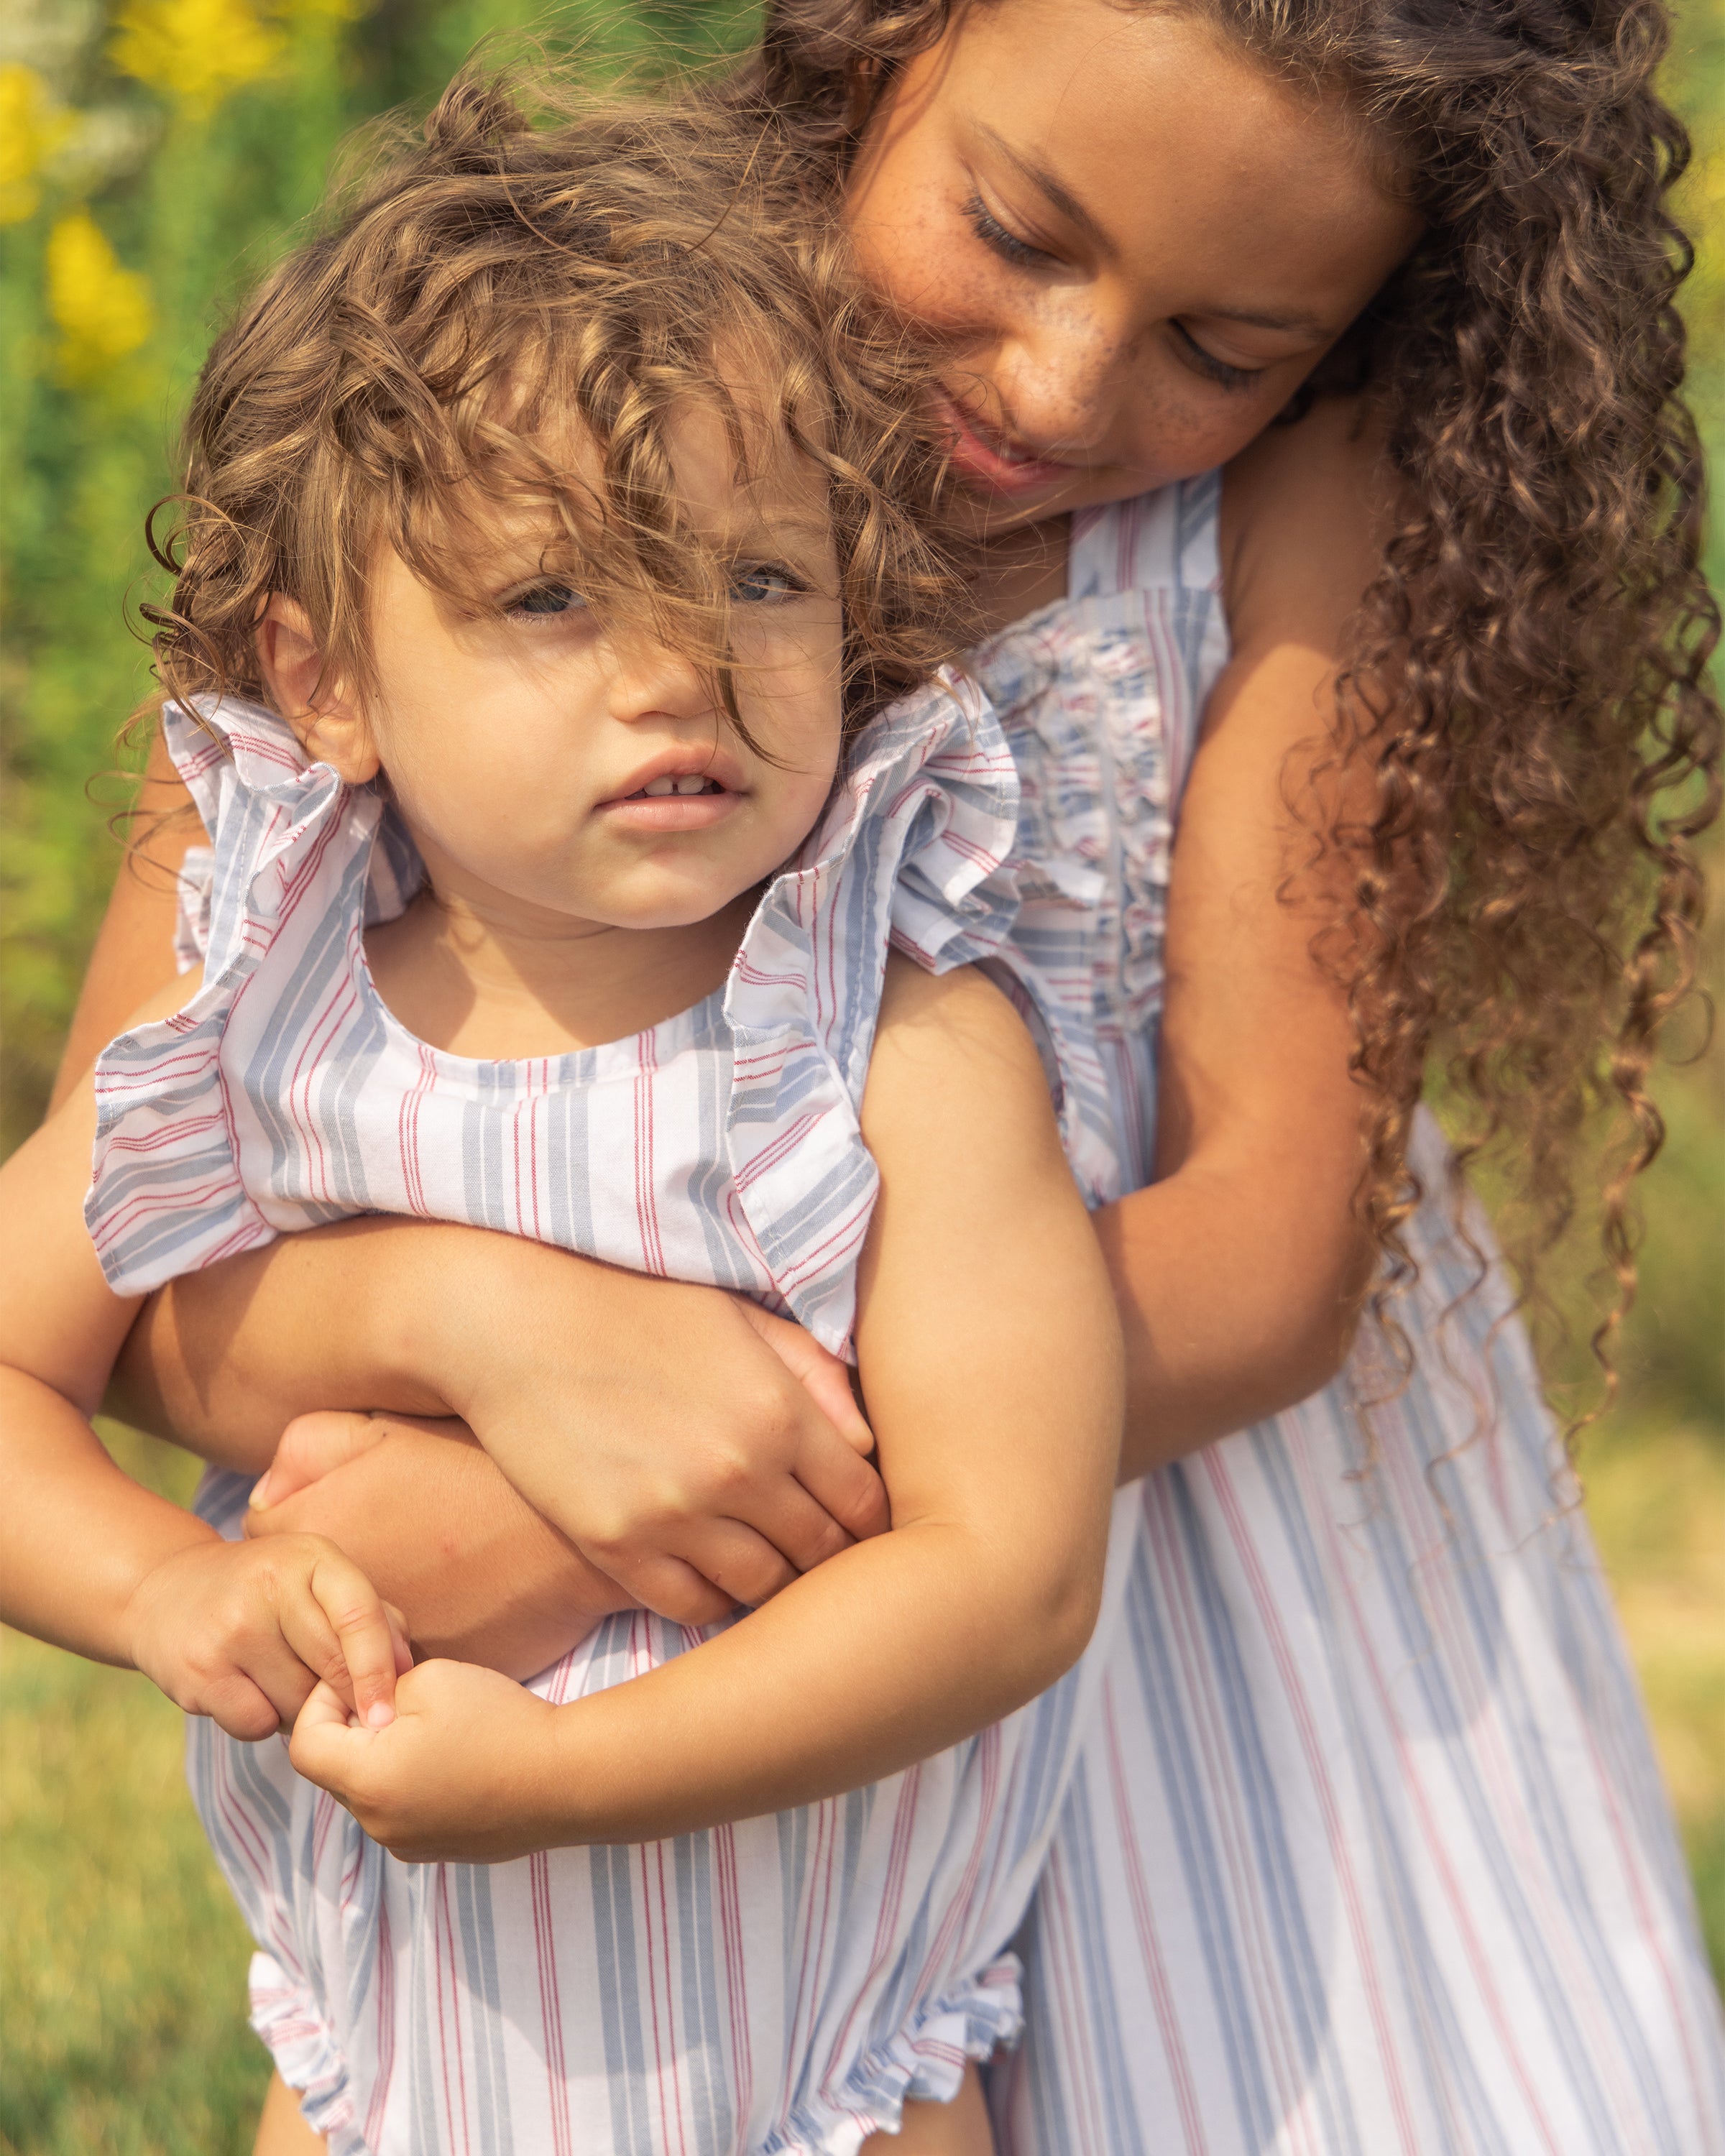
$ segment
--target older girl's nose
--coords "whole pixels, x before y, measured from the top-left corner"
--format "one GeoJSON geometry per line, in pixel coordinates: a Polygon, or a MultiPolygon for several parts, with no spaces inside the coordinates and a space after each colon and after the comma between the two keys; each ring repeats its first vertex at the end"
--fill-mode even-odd
{"type": "Polygon", "coordinates": [[[1010,326],[998,346],[989,373],[1005,427],[1028,446],[1060,459],[1106,452],[1131,382],[1132,339],[1091,311],[1050,311],[1030,315],[1010,326]]]}

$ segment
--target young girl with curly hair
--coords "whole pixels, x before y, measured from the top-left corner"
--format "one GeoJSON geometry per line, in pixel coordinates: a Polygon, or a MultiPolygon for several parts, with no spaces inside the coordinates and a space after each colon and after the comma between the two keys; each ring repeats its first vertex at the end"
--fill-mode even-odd
{"type": "MultiPolygon", "coordinates": [[[[188,1711],[198,1807],[254,1936],[254,2021],[337,2156],[494,2147],[855,2148],[926,2098],[934,2128],[987,2137],[964,2068],[1016,2025],[1014,1934],[1034,1886],[1105,1658],[1091,1638],[1114,1511],[1122,1587],[1134,1508],[1114,1494],[1122,1399],[1120,1332],[1082,1199],[1119,1193],[1089,1021],[1012,944],[1019,787],[1000,727],[973,683],[935,672],[960,596],[938,511],[945,462],[923,369],[749,129],[716,112],[588,109],[535,131],[503,90],[463,80],[330,232],[288,256],[215,345],[193,400],[177,577],[157,637],[164,736],[209,838],[185,872],[187,974],[101,1053],[87,1082],[0,1173],[12,1235],[0,1270],[4,1614],[70,1646],[145,1671],[188,1711]],[[141,1296],[168,1280],[325,1221],[384,1213],[477,1224],[732,1294],[743,1313],[856,1364],[870,1423],[839,1386],[834,1410],[878,1466],[892,1521],[704,1640],[593,1576],[580,1645],[526,1687],[466,1662],[408,1663],[399,1625],[348,1558],[318,1537],[243,1537],[249,1477],[208,1482],[194,1519],[119,1474],[85,1421],[141,1296]]],[[[555,1517],[569,1461],[524,1425],[487,1431],[499,1465],[555,1517]]]]}
{"type": "MultiPolygon", "coordinates": [[[[1507,1174],[1522,1258],[1534,1260],[1568,1218],[1584,1142],[1615,1132],[1603,1211],[1608,1255],[1628,1279],[1627,1188],[1659,1137],[1645,1080],[1660,1026],[1686,986],[1699,887],[1688,842],[1713,813],[1718,713],[1702,679],[1715,623],[1697,567],[1700,479],[1673,303],[1686,254],[1666,202],[1686,146],[1652,85],[1667,25],[1650,0],[1578,9],[1552,0],[788,0],[726,96],[791,145],[847,223],[871,280],[933,336],[953,457],[973,490],[990,634],[971,662],[1004,719],[1025,790],[1021,850],[1052,858],[1026,891],[1019,939],[1056,971],[1081,930],[1117,1132],[1142,1187],[1097,1215],[1128,1342],[1125,1480],[1143,1478],[1125,1621],[1025,1932],[1025,2038],[993,2076],[997,2136],[1008,2151],[1717,2150],[1725,2146],[1719,2017],[1633,1681],[1502,1265],[1458,1197],[1460,1169],[1485,1152],[1507,1174]],[[1440,1083],[1460,1142],[1447,1152],[1420,1101],[1440,1083]]],[[[182,1283],[147,1307],[127,1350],[135,1412],[199,1444],[267,1445],[295,1411],[331,1407],[544,1419],[583,1463],[586,1553],[692,1622],[824,1554],[791,1504],[812,1491],[839,1528],[861,1524],[829,1421],[721,1301],[542,1254],[531,1283],[503,1240],[379,1222],[305,1237],[182,1283]],[[754,1570],[712,1585],[742,1536],[754,1570]]],[[[316,1425],[302,1445],[354,1456],[255,1523],[328,1531],[435,1641],[527,1668],[559,1647],[560,1553],[454,1432],[379,1422],[316,1425]]],[[[141,875],[123,880],[80,1020],[85,1055],[167,965],[167,909],[141,875]]]]}

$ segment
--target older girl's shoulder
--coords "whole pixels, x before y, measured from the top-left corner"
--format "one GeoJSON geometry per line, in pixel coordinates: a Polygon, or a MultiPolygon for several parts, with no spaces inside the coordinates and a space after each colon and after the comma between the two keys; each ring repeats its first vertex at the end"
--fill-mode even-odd
{"type": "Polygon", "coordinates": [[[1297,421],[1270,428],[1224,469],[1219,544],[1225,601],[1235,653],[1290,642],[1332,651],[1380,562],[1394,495],[1381,409],[1369,395],[1322,398],[1297,421]]]}

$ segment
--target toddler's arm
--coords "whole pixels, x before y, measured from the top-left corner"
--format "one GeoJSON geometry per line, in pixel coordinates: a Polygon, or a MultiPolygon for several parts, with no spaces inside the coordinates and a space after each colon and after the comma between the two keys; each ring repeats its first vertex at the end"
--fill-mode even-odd
{"type": "MultiPolygon", "coordinates": [[[[889,1774],[994,1721],[1051,1681],[1080,1652],[1094,1621],[1121,1410],[1119,1338],[1096,1242],[1060,1152],[1039,1059],[1015,1016],[987,983],[964,973],[935,982],[895,962],[864,1108],[864,1127],[883,1181],[865,1260],[859,1338],[863,1378],[893,1509],[893,1532],[843,1552],[721,1636],[624,1686],[556,1709],[484,1672],[435,1662],[409,1674],[389,1731],[352,1731],[315,1696],[295,1733],[295,1764],[341,1795],[372,1832],[404,1855],[498,1857],[558,1843],[655,1838],[825,1796],[889,1774]]],[[[529,1429],[491,1438],[511,1477],[534,1491],[547,1465],[529,1429]]]]}
{"type": "Polygon", "coordinates": [[[388,1718],[397,1671],[408,1662],[399,1629],[354,1565],[331,1545],[305,1536],[259,1546],[226,1544],[204,1523],[134,1483],[115,1466],[89,1422],[136,1305],[109,1290],[81,1217],[95,1117],[89,1089],[73,1097],[0,1171],[0,1201],[7,1222],[0,1276],[0,1606],[6,1621],[92,1658],[139,1667],[188,1711],[211,1713],[235,1735],[259,1738],[292,1718],[318,1676],[333,1677],[361,1713],[388,1718]]]}
{"type": "MultiPolygon", "coordinates": [[[[288,1532],[315,1528],[358,1552],[401,1594],[417,1633],[527,1672],[581,1636],[595,1608],[594,1566],[624,1590],[680,1622],[711,1622],[740,1599],[761,1601],[805,1568],[886,1524],[885,1496],[866,1457],[872,1441],[836,1365],[795,1327],[774,1324],[718,1290],[658,1283],[484,1230],[424,1223],[366,1219],[296,1235],[183,1280],[148,1301],[122,1353],[111,1410],[225,1466],[262,1471],[294,1415],[324,1408],[446,1415],[432,1365],[453,1360],[470,1383],[513,1353],[519,1397],[566,1435],[583,1496],[584,1556],[530,1519],[495,1470],[451,1448],[439,1470],[398,1484],[380,1516],[375,1471],[338,1476],[266,1523],[288,1532]]],[[[172,943],[175,870],[201,824],[158,735],[141,801],[145,839],[124,864],[80,998],[54,1098],[63,1101],[148,991],[177,1008],[172,943]]]]}

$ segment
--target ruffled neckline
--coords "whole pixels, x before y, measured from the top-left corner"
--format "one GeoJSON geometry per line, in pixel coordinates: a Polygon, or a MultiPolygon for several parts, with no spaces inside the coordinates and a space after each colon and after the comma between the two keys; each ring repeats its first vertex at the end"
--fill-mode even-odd
{"type": "MultiPolygon", "coordinates": [[[[362,933],[352,941],[354,990],[377,1022],[396,1040],[429,1062],[440,1077],[487,1089],[500,1076],[533,1069],[559,1084],[594,1084],[703,1045],[723,1020],[757,1035],[803,1023],[801,997],[810,987],[804,963],[785,968],[788,950],[808,943],[811,894],[839,873],[890,790],[905,784],[954,739],[973,740],[986,723],[983,701],[963,677],[950,673],[890,707],[855,740],[819,821],[793,858],[768,880],[724,980],[696,1002],[625,1036],[534,1057],[471,1057],[422,1040],[388,1007],[372,976],[362,933]]],[[[346,818],[352,845],[367,847],[366,925],[398,917],[424,879],[413,843],[377,785],[349,786],[329,764],[309,757],[287,722],[269,709],[234,698],[203,703],[194,713],[172,704],[163,712],[182,771],[197,798],[207,765],[224,756],[247,794],[286,811],[290,829],[285,847],[265,850],[256,866],[244,910],[259,927],[274,917],[288,854],[297,859],[346,818]]],[[[1009,756],[1003,752],[973,769],[972,800],[942,821],[914,867],[937,902],[923,907],[917,930],[898,937],[930,967],[964,963],[948,952],[955,940],[977,939],[972,956],[991,955],[1009,936],[1014,908],[1009,883],[982,891],[1004,866],[1016,829],[1017,793],[1009,756]]]]}

